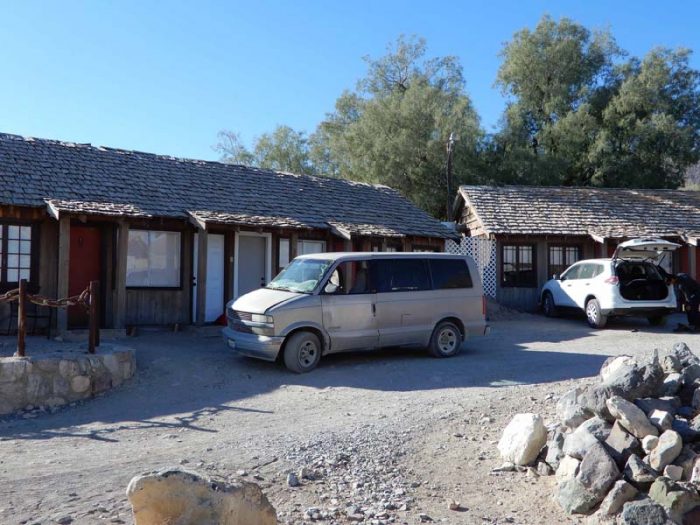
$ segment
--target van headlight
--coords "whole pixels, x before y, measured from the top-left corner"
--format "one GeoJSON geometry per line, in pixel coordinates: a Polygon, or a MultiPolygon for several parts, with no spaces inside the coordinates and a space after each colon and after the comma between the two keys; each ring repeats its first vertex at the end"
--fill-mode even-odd
{"type": "Polygon", "coordinates": [[[261,314],[252,314],[252,316],[251,320],[256,323],[274,324],[273,323],[274,321],[272,316],[261,314]]]}

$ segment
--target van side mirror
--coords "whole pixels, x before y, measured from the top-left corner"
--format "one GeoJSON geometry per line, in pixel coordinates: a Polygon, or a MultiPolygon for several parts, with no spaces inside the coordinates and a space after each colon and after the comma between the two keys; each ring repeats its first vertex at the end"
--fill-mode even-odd
{"type": "Polygon", "coordinates": [[[324,293],[327,294],[335,294],[338,290],[338,286],[330,282],[328,282],[324,288],[324,293]]]}

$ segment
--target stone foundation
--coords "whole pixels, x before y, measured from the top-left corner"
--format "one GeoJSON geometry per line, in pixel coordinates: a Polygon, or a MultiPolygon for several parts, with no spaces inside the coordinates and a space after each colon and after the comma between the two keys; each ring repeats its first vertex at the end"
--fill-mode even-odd
{"type": "Polygon", "coordinates": [[[0,414],[6,414],[32,406],[54,407],[80,400],[86,399],[117,386],[133,376],[136,369],[134,351],[129,348],[113,345],[101,345],[95,354],[89,354],[84,350],[65,351],[39,354],[25,357],[0,357],[0,414]]]}

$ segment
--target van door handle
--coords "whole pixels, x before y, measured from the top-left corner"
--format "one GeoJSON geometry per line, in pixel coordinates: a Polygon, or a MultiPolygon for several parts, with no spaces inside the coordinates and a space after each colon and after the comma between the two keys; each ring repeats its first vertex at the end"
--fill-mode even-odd
{"type": "Polygon", "coordinates": [[[372,315],[375,316],[376,316],[376,306],[373,302],[372,307],[372,315]]]}

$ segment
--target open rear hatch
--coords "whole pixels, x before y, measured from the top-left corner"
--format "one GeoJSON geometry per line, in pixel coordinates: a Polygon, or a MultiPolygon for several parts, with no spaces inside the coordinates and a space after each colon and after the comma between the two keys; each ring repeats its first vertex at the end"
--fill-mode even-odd
{"type": "Polygon", "coordinates": [[[616,249],[613,258],[616,275],[619,279],[620,293],[626,300],[649,301],[662,301],[668,297],[668,286],[658,268],[666,255],[671,253],[680,247],[680,245],[661,239],[634,239],[620,244],[616,249]]]}

